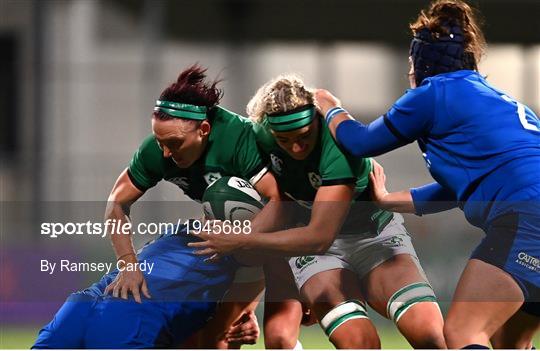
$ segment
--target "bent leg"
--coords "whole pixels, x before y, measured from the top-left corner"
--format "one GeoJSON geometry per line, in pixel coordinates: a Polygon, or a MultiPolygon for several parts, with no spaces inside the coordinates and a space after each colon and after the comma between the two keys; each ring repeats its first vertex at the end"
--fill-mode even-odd
{"type": "Polygon", "coordinates": [[[414,348],[446,348],[443,331],[443,318],[432,289],[427,283],[414,257],[408,254],[400,254],[390,258],[372,270],[362,278],[362,286],[366,299],[372,308],[382,315],[393,320],[402,334],[414,348]]]}
{"type": "Polygon", "coordinates": [[[446,321],[444,329],[445,338],[448,346],[455,349],[474,344],[487,346],[492,335],[504,325],[519,309],[523,303],[524,297],[520,287],[510,275],[499,268],[492,265],[476,259],[470,259],[459,281],[446,321]]]}
{"type": "Polygon", "coordinates": [[[268,349],[293,349],[297,343],[300,331],[300,325],[302,318],[302,306],[299,300],[299,295],[289,266],[285,260],[280,260],[264,266],[266,286],[264,316],[264,333],[265,347],[268,349]]]}
{"type": "Polygon", "coordinates": [[[346,269],[333,269],[318,273],[310,277],[303,285],[301,291],[302,296],[306,299],[334,346],[339,349],[373,349],[380,348],[380,339],[374,326],[367,316],[365,309],[362,305],[363,298],[359,288],[360,284],[356,274],[346,269]]]}

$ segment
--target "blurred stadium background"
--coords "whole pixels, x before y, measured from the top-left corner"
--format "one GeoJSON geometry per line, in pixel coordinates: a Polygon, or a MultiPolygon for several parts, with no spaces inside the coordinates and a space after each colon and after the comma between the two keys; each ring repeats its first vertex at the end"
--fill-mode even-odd
{"type": "MultiPolygon", "coordinates": [[[[0,0],[0,193],[1,207],[0,246],[0,348],[26,348],[30,346],[39,327],[50,319],[69,291],[83,287],[100,275],[70,273],[51,276],[39,271],[39,259],[66,257],[113,261],[114,257],[107,239],[85,237],[50,239],[39,235],[39,223],[50,218],[101,220],[104,202],[117,176],[126,166],[139,143],[150,131],[150,116],[154,100],[165,86],[174,80],[182,69],[196,62],[209,68],[209,77],[222,77],[225,94],[221,105],[243,114],[246,104],[258,87],[271,77],[284,72],[297,72],[312,86],[327,88],[335,93],[353,114],[364,121],[372,120],[385,111],[407,88],[408,24],[428,1],[408,0],[273,0],[200,0],[194,1],[148,0],[0,0]]],[[[482,11],[489,47],[480,70],[496,86],[540,113],[540,0],[484,0],[470,2],[482,11]]],[[[480,239],[481,233],[466,223],[459,210],[420,219],[410,215],[406,219],[425,269],[444,306],[449,301],[458,276],[472,248],[480,239]]],[[[161,184],[142,198],[147,201],[134,209],[133,216],[136,221],[176,221],[177,217],[187,218],[198,213],[198,206],[186,200],[173,184],[161,184]]],[[[385,166],[393,191],[431,181],[416,145],[411,145],[378,159],[385,166]]],[[[409,348],[389,322],[376,317],[385,348],[409,348]]],[[[302,341],[307,348],[330,348],[323,334],[316,326],[303,330],[302,341]]],[[[148,238],[137,238],[140,244],[148,238]]]]}

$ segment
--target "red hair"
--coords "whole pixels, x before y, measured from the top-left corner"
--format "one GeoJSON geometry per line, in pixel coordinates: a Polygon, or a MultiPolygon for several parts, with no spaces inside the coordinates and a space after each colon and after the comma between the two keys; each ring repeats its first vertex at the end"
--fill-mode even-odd
{"type": "MultiPolygon", "coordinates": [[[[223,95],[223,91],[216,86],[222,81],[217,79],[212,82],[205,81],[207,68],[203,68],[197,64],[195,64],[181,72],[176,81],[166,88],[161,94],[159,98],[161,100],[170,101],[208,107],[210,109],[218,105],[223,95]]],[[[162,120],[170,120],[172,117],[161,111],[157,111],[152,115],[156,118],[162,120]]]]}

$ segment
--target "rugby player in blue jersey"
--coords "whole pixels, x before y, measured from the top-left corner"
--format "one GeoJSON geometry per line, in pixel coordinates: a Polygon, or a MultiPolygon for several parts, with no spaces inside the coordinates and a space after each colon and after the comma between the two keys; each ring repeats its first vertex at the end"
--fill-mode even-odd
{"type": "Polygon", "coordinates": [[[440,0],[432,3],[428,9],[421,12],[411,28],[414,35],[410,49],[410,88],[384,115],[367,125],[358,122],[342,108],[339,100],[326,90],[317,91],[316,98],[334,137],[345,150],[358,157],[376,156],[415,141],[419,144],[429,170],[436,182],[407,191],[380,195],[380,204],[393,211],[412,212],[420,215],[442,211],[459,206],[470,223],[485,230],[486,236],[472,254],[458,284],[445,324],[445,337],[449,348],[487,348],[491,338],[494,347],[513,348],[528,348],[540,324],[540,203],[540,121],[532,110],[490,85],[478,71],[478,63],[485,48],[485,41],[471,6],[459,0],[440,0]]]}
{"type": "MultiPolygon", "coordinates": [[[[159,236],[156,240],[145,245],[137,254],[139,260],[153,265],[152,273],[142,273],[152,292],[152,299],[142,299],[141,303],[136,302],[133,296],[125,300],[105,294],[106,287],[113,282],[120,272],[116,270],[105,275],[96,283],[81,291],[71,294],[55,315],[52,321],[42,328],[32,348],[37,349],[76,349],[89,348],[93,349],[170,348],[183,346],[189,341],[188,347],[214,348],[224,343],[220,337],[207,337],[202,343],[189,339],[204,326],[214,314],[219,302],[225,298],[225,293],[235,279],[238,263],[229,257],[216,264],[209,264],[202,258],[193,254],[193,249],[187,248],[187,243],[196,239],[186,235],[186,226],[181,226],[159,236]]],[[[228,339],[235,339],[233,343],[223,345],[229,347],[245,343],[254,343],[258,334],[255,315],[249,312],[235,322],[233,327],[228,330],[228,339]]],[[[211,320],[208,327],[216,329],[216,321],[211,320]]],[[[244,289],[248,286],[243,284],[244,289]]]]}

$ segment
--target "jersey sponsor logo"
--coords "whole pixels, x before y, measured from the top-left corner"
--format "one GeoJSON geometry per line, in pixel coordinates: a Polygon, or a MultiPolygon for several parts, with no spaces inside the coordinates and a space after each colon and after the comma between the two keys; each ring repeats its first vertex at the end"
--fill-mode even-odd
{"type": "Polygon", "coordinates": [[[183,190],[185,190],[189,188],[189,186],[188,177],[173,177],[175,178],[166,179],[170,182],[177,185],[178,186],[183,190]]]}
{"type": "Polygon", "coordinates": [[[299,269],[303,269],[308,266],[316,262],[315,260],[315,256],[303,256],[296,258],[295,263],[296,268],[299,269]]]}
{"type": "Polygon", "coordinates": [[[536,272],[540,272],[540,259],[539,259],[524,252],[519,252],[517,256],[517,260],[515,262],[527,268],[536,272]]]}
{"type": "Polygon", "coordinates": [[[322,179],[320,175],[314,172],[309,172],[308,174],[308,178],[311,184],[314,189],[318,189],[322,184],[322,179]]]}
{"type": "Polygon", "coordinates": [[[204,175],[204,178],[208,185],[221,178],[222,177],[220,173],[218,172],[209,172],[204,175]]]}
{"type": "Polygon", "coordinates": [[[272,169],[276,174],[281,175],[282,172],[283,162],[280,158],[273,154],[270,154],[271,161],[272,165],[272,169]]]}

